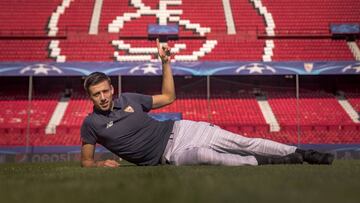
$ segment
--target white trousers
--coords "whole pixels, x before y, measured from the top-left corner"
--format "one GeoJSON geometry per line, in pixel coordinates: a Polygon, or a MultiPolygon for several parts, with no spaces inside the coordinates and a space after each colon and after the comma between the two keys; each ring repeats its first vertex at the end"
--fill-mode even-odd
{"type": "Polygon", "coordinates": [[[162,158],[162,163],[167,163],[175,165],[223,165],[230,166],[253,165],[259,165],[254,155],[271,156],[284,156],[295,152],[296,147],[287,145],[269,140],[258,138],[249,138],[227,131],[207,122],[198,122],[186,120],[175,121],[172,135],[171,135],[162,158]]]}

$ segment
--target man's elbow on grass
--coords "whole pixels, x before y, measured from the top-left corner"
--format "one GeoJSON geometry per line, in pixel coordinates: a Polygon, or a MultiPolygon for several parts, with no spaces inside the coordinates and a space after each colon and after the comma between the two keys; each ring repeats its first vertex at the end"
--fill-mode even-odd
{"type": "Polygon", "coordinates": [[[86,160],[82,160],[81,162],[81,166],[82,168],[86,168],[95,167],[96,165],[97,164],[93,161],[86,160]]]}

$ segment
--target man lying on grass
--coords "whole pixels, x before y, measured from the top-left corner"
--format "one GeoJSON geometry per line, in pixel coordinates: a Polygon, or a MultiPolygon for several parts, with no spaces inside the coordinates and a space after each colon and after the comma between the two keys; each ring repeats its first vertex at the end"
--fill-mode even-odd
{"type": "Polygon", "coordinates": [[[198,122],[187,120],[159,122],[146,114],[152,109],[160,108],[170,104],[175,100],[175,90],[172,72],[170,65],[170,47],[161,45],[157,39],[158,52],[162,62],[163,77],[161,94],[152,96],[133,93],[122,93],[117,99],[113,99],[114,89],[108,76],[99,72],[92,73],[85,79],[84,88],[94,105],[93,112],[85,118],[81,128],[82,145],[81,150],[81,166],[86,167],[118,167],[119,163],[113,160],[99,161],[94,161],[95,144],[99,143],[118,156],[134,164],[143,166],[164,164],[179,165],[222,165],[231,166],[277,164],[301,164],[305,161],[310,164],[332,164],[334,156],[328,153],[322,153],[312,150],[303,150],[296,147],[283,144],[269,140],[257,138],[249,138],[229,132],[215,125],[205,122],[198,122]]]}

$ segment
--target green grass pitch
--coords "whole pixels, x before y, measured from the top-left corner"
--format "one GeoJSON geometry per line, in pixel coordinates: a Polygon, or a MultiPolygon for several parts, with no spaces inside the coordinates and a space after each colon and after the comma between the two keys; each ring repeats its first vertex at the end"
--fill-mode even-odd
{"type": "Polygon", "coordinates": [[[360,160],[338,160],[331,166],[309,165],[278,165],[250,167],[251,166],[235,167],[211,166],[184,166],[180,167],[172,166],[141,167],[126,165],[116,169],[104,168],[81,168],[78,163],[58,163],[4,164],[0,165],[0,202],[7,203],[11,202],[38,203],[44,202],[51,203],[111,202],[203,202],[327,202],[360,202],[360,160]]]}

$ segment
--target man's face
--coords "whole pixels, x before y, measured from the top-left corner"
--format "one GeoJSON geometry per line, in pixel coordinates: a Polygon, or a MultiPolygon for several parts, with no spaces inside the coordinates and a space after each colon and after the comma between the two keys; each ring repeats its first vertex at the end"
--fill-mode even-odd
{"type": "Polygon", "coordinates": [[[112,105],[112,99],[114,91],[113,86],[109,84],[109,82],[105,80],[105,81],[99,83],[95,85],[89,87],[89,95],[96,109],[104,111],[107,111],[111,109],[112,105]]]}

